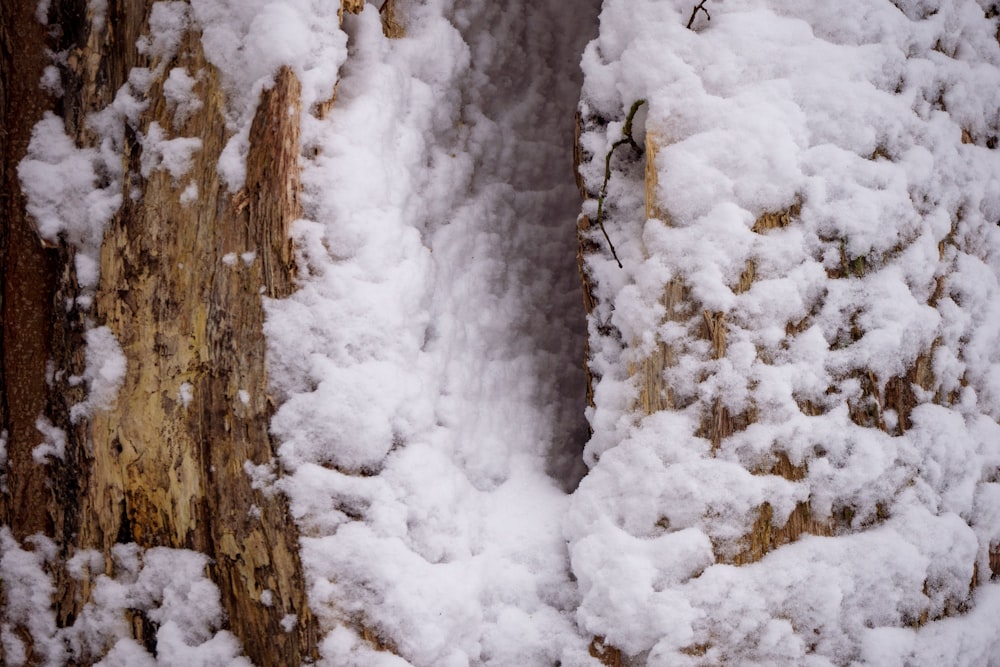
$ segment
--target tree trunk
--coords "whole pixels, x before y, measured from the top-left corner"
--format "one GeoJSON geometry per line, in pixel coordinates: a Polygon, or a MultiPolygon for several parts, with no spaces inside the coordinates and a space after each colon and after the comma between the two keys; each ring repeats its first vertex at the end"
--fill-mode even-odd
{"type": "MultiPolygon", "coordinates": [[[[229,135],[222,112],[226,97],[214,68],[204,58],[199,35],[189,30],[170,61],[146,57],[136,48],[153,2],[110,1],[104,21],[96,21],[83,2],[52,3],[50,44],[30,2],[6,3],[3,8],[4,52],[2,79],[5,226],[1,238],[4,324],[1,411],[9,492],[0,496],[0,518],[18,540],[40,531],[55,540],[63,563],[84,548],[104,553],[106,574],[113,573],[112,546],[123,542],[197,550],[211,557],[210,574],[219,587],[230,627],[255,665],[291,665],[316,656],[315,624],[306,602],[295,528],[283,496],[255,486],[247,466],[271,466],[275,451],[267,429],[273,408],[267,393],[262,297],[283,297],[291,291],[293,264],[286,225],[298,216],[298,115],[286,111],[298,102],[298,80],[285,68],[262,98],[251,130],[245,189],[229,193],[215,168],[229,135]],[[61,68],[63,96],[58,102],[68,135],[81,147],[96,145],[97,137],[87,124],[88,116],[109,106],[135,67],[152,67],[156,75],[145,94],[146,110],[125,126],[121,206],[105,231],[100,254],[100,281],[93,299],[79,299],[73,249],[64,241],[45,249],[26,216],[15,172],[47,100],[38,83],[47,60],[44,47],[68,53],[61,68]],[[78,379],[85,370],[85,331],[98,326],[108,326],[124,352],[127,370],[116,400],[81,417],[78,405],[87,399],[78,379]],[[164,169],[143,169],[143,137],[155,122],[173,137],[199,138],[201,145],[183,181],[164,169]],[[165,100],[163,83],[173,68],[182,68],[198,80],[194,88],[201,109],[179,124],[165,100]],[[38,465],[31,451],[44,440],[35,423],[42,416],[67,434],[65,460],[38,465]]],[[[76,581],[63,570],[56,575],[58,622],[70,625],[88,599],[93,580],[76,581]]],[[[156,644],[148,618],[132,623],[139,643],[156,644]]],[[[81,663],[99,659],[101,655],[80,655],[81,663]]]]}
{"type": "Polygon", "coordinates": [[[34,18],[34,2],[12,2],[0,6],[0,29],[2,33],[2,63],[0,67],[0,158],[3,163],[1,204],[4,224],[0,228],[0,304],[3,312],[0,365],[0,436],[6,443],[6,493],[0,495],[0,521],[10,526],[19,540],[38,531],[53,531],[52,518],[47,511],[47,492],[42,469],[32,465],[31,451],[43,438],[35,427],[35,420],[45,409],[47,397],[45,366],[52,353],[50,334],[53,314],[51,309],[59,268],[57,252],[42,247],[27,218],[17,173],[17,165],[27,148],[32,129],[50,103],[37,85],[48,60],[44,52],[45,38],[43,26],[34,18]]]}

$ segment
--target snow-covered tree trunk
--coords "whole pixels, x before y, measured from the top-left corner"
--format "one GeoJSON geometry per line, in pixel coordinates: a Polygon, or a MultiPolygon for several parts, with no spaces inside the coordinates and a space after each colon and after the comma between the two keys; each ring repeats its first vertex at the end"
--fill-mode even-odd
{"type": "Polygon", "coordinates": [[[4,525],[12,526],[19,538],[51,527],[43,499],[48,497],[43,472],[31,465],[31,449],[41,443],[42,436],[35,428],[35,419],[44,411],[46,400],[45,367],[52,353],[50,326],[53,292],[58,273],[57,253],[43,249],[26,216],[17,173],[17,164],[26,152],[32,129],[49,103],[37,86],[48,60],[44,50],[45,38],[44,27],[35,19],[33,2],[4,3],[0,10],[0,29],[2,33],[2,62],[0,66],[0,154],[2,161],[2,208],[3,224],[0,228],[0,305],[2,309],[2,345],[0,397],[0,457],[6,470],[17,469],[18,475],[4,474],[4,493],[0,495],[0,516],[4,525]]]}
{"type": "Polygon", "coordinates": [[[976,2],[811,4],[777,2],[664,4],[605,1],[601,33],[584,56],[585,81],[577,151],[588,201],[581,220],[582,264],[591,316],[594,434],[585,454],[592,470],[576,492],[570,532],[574,569],[582,584],[581,623],[596,637],[592,651],[607,664],[889,664],[942,662],[993,663],[997,644],[980,633],[999,608],[995,582],[1000,572],[1000,431],[998,281],[1000,202],[997,197],[1000,61],[995,6],[976,2]],[[619,269],[603,231],[625,266],[619,269]]]}

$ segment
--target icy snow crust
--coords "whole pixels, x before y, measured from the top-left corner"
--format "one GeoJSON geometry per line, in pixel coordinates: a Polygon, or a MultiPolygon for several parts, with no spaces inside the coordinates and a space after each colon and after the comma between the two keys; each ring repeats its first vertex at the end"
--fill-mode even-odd
{"type": "MultiPolygon", "coordinates": [[[[599,376],[586,459],[593,467],[573,497],[565,527],[581,597],[579,625],[644,664],[931,665],[1000,665],[1000,636],[996,624],[1000,586],[989,581],[989,548],[1000,540],[1000,392],[1000,155],[996,150],[1000,104],[1000,50],[991,3],[854,1],[832,3],[738,0],[710,2],[687,31],[692,1],[605,0],[598,37],[584,52],[583,115],[613,121],[583,134],[583,147],[595,157],[581,169],[591,193],[601,190],[605,157],[633,101],[646,99],[644,136],[656,138],[657,219],[645,220],[642,163],[623,154],[615,158],[605,223],[626,268],[620,271],[606,250],[588,258],[600,303],[591,319],[592,367],[599,376]],[[809,500],[814,517],[844,516],[835,537],[803,537],[742,568],[716,562],[738,554],[764,500],[772,504],[774,527],[782,527],[797,504],[809,500]],[[643,418],[635,406],[638,388],[626,369],[646,358],[660,341],[673,349],[677,360],[664,371],[679,408],[643,418]],[[887,382],[914,367],[920,357],[931,365],[932,387],[913,387],[918,403],[905,430],[892,407],[866,397],[866,378],[885,396],[887,382]],[[712,446],[700,433],[702,418],[717,400],[733,415],[752,412],[754,424],[712,446]],[[682,280],[695,311],[690,321],[665,321],[661,298],[670,280],[682,280]],[[725,313],[728,347],[718,360],[699,333],[704,311],[725,313]],[[801,206],[789,226],[755,234],[755,218],[801,206]],[[767,473],[781,453],[806,472],[798,482],[767,473]],[[883,429],[858,426],[848,409],[867,402],[883,429]],[[749,291],[734,290],[749,259],[756,265],[756,279],[749,291]]],[[[596,201],[584,208],[593,220],[596,201]]]]}

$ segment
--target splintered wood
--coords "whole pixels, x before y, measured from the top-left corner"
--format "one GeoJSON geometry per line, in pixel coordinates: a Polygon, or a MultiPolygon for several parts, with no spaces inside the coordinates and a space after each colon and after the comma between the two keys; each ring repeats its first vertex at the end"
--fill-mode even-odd
{"type": "MultiPolygon", "coordinates": [[[[676,352],[659,339],[652,353],[639,362],[629,362],[629,376],[638,378],[639,389],[636,406],[644,415],[677,407],[673,393],[665,381],[664,370],[676,363],[676,352]]],[[[647,219],[658,219],[669,226],[669,216],[658,206],[656,192],[659,184],[655,161],[662,141],[658,135],[651,132],[646,135],[645,157],[645,214],[647,219]]],[[[683,323],[691,317],[690,302],[685,285],[678,277],[668,282],[661,297],[661,302],[665,310],[665,321],[683,323]]]]}
{"type": "MultiPolygon", "coordinates": [[[[223,112],[224,94],[218,74],[205,60],[199,34],[188,33],[171,65],[195,74],[202,109],[178,124],[162,103],[150,104],[139,122],[142,133],[154,122],[180,136],[201,139],[188,174],[179,179],[160,169],[142,176],[140,143],[132,135],[125,148],[125,192],[132,192],[108,227],[102,247],[97,315],[114,333],[127,359],[127,373],[116,402],[91,418],[92,454],[86,464],[78,547],[102,550],[111,566],[110,549],[116,542],[133,541],[144,547],[166,546],[199,550],[211,556],[211,575],[220,588],[230,627],[257,665],[291,665],[315,655],[316,629],[306,601],[295,528],[283,496],[255,489],[243,465],[268,466],[276,453],[267,428],[273,408],[268,401],[261,295],[280,297],[291,293],[293,270],[288,224],[300,215],[298,174],[300,97],[298,80],[288,68],[278,71],[273,87],[264,92],[250,131],[245,190],[233,196],[220,180],[216,166],[228,136],[223,112]],[[281,619],[295,615],[297,628],[287,633],[281,619]],[[192,183],[198,191],[194,202],[180,196],[192,183]]],[[[163,76],[151,84],[149,99],[162,100],[163,76]]]]}

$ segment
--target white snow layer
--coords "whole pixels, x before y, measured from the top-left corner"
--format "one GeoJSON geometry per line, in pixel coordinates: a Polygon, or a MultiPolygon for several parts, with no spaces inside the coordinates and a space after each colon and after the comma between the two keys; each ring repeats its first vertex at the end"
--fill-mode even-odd
{"type": "MultiPolygon", "coordinates": [[[[708,2],[687,30],[693,0],[605,0],[595,42],[596,2],[415,0],[398,3],[407,36],[386,40],[374,5],[337,26],[337,3],[317,0],[156,2],[141,49],[167,66],[184,30],[194,27],[228,88],[230,141],[218,169],[233,190],[241,186],[253,105],[279,66],[290,65],[303,83],[303,218],[293,224],[301,286],[290,298],[266,304],[271,387],[281,406],[272,424],[287,475],[275,483],[289,495],[300,530],[311,604],[323,627],[322,663],[333,665],[597,665],[587,646],[598,635],[636,664],[1000,665],[1000,587],[989,582],[988,549],[1000,540],[1000,350],[998,127],[1000,60],[993,7],[988,2],[731,0],[708,2]],[[587,259],[600,302],[589,323],[596,406],[587,414],[594,432],[583,457],[582,317],[574,266],[576,197],[569,160],[582,52],[584,116],[610,119],[581,137],[593,159],[581,168],[590,192],[601,190],[605,156],[633,102],[647,100],[635,129],[659,140],[657,205],[667,220],[644,219],[641,163],[616,152],[605,221],[625,268],[603,250],[587,259]],[[819,517],[850,508],[854,523],[835,537],[804,537],[745,567],[716,564],[716,555],[733,555],[766,499],[778,527],[805,500],[819,517]],[[864,399],[863,375],[881,392],[920,358],[928,359],[934,374],[905,430],[889,407],[874,407],[887,431],[857,426],[847,408],[864,399]],[[627,369],[662,341],[679,352],[666,377],[683,408],[641,418],[627,369]],[[698,308],[726,314],[727,355],[713,360],[694,323],[663,323],[663,285],[682,278],[698,308]],[[757,423],[712,448],[698,433],[703,410],[717,401],[734,414],[753,408],[757,423]],[[756,216],[799,206],[794,224],[761,235],[750,230],[756,216]],[[780,452],[807,471],[800,481],[756,473],[780,452]],[[752,289],[733,292],[748,259],[757,267],[752,289]],[[335,105],[323,120],[312,112],[340,80],[335,105]],[[379,652],[360,637],[364,626],[399,654],[379,652]],[[582,457],[592,468],[573,493],[582,457]],[[807,417],[797,405],[806,400],[821,414],[807,417]]],[[[72,629],[58,630],[47,604],[44,539],[26,552],[4,532],[0,537],[9,618],[0,629],[8,662],[20,655],[12,624],[25,624],[56,665],[60,645],[114,645],[104,664],[154,664],[124,627],[124,609],[142,609],[160,625],[156,659],[162,664],[238,664],[234,639],[217,629],[222,613],[196,553],[116,551],[118,578],[100,577],[93,603],[72,629]]],[[[120,203],[120,126],[136,120],[150,72],[137,69],[112,106],[88,120],[102,148],[78,150],[52,115],[39,124],[20,174],[42,237],[75,243],[81,285],[94,288],[102,227],[120,203]]],[[[152,156],[143,169],[167,169],[180,182],[198,145],[157,126],[144,139],[152,156]]],[[[177,128],[199,105],[190,92],[198,73],[171,69],[164,91],[177,128]]],[[[94,364],[91,383],[113,388],[118,367],[94,364]]],[[[60,455],[55,440],[40,456],[60,455]]]]}
{"type": "Polygon", "coordinates": [[[240,655],[240,645],[229,631],[218,630],[224,618],[217,587],[203,574],[209,558],[188,550],[154,548],[142,552],[133,544],[119,544],[113,548],[113,577],[105,575],[105,558],[95,551],[77,553],[68,564],[69,575],[80,581],[93,580],[90,600],[70,627],[58,627],[51,603],[54,592],[48,567],[56,558],[59,548],[44,536],[29,537],[30,549],[19,546],[7,527],[0,527],[0,579],[5,597],[4,615],[0,619],[0,641],[7,666],[16,667],[27,664],[28,648],[14,628],[23,627],[31,634],[31,664],[51,667],[82,662],[111,667],[151,667],[155,665],[177,667],[250,667],[251,663],[240,655]],[[143,613],[155,626],[156,657],[133,639],[127,614],[143,613]]]}
{"type": "Polygon", "coordinates": [[[284,466],[293,473],[281,481],[303,533],[303,553],[314,610],[326,628],[343,626],[325,639],[321,651],[331,665],[392,662],[358,639],[357,627],[368,627],[413,665],[540,665],[585,663],[589,639],[578,632],[573,614],[577,601],[561,526],[568,500],[563,482],[576,483],[584,440],[583,315],[576,272],[574,222],[579,203],[571,167],[572,119],[579,92],[579,55],[595,27],[597,7],[581,4],[568,14],[561,3],[521,1],[504,3],[436,1],[400,4],[407,37],[387,41],[375,6],[345,20],[350,52],[341,70],[336,102],[327,120],[303,116],[305,215],[293,228],[303,270],[300,289],[288,299],[268,303],[267,331],[272,385],[283,404],[272,420],[284,466]]]}

